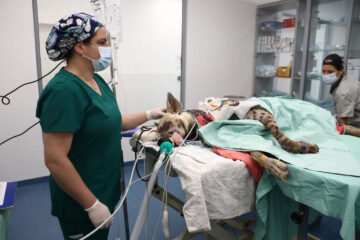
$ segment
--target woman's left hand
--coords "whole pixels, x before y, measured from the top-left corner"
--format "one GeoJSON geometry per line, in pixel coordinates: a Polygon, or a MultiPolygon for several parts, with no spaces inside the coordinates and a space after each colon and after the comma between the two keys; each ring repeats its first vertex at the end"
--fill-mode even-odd
{"type": "Polygon", "coordinates": [[[151,110],[146,111],[146,115],[148,120],[152,120],[159,119],[164,116],[166,112],[166,108],[164,107],[158,107],[160,108],[156,108],[151,110]]]}

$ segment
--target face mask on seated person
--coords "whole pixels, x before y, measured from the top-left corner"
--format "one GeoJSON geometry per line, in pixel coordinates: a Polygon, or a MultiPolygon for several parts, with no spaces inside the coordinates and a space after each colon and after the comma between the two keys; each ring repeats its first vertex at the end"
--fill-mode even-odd
{"type": "Polygon", "coordinates": [[[111,64],[112,60],[112,48],[110,47],[105,47],[99,46],[97,47],[92,45],[88,45],[90,46],[98,49],[100,57],[100,58],[95,60],[88,57],[84,55],[82,56],[84,57],[92,61],[92,62],[95,72],[101,71],[105,69],[111,64]]]}
{"type": "Polygon", "coordinates": [[[323,73],[322,77],[322,81],[326,84],[332,84],[336,82],[337,80],[337,78],[336,73],[332,73],[330,74],[324,75],[323,73]]]}

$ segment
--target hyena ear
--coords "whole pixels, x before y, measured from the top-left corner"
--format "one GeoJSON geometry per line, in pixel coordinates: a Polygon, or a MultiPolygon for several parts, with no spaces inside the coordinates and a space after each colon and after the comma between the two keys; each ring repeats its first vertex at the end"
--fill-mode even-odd
{"type": "Polygon", "coordinates": [[[182,108],[182,106],[180,102],[169,92],[168,91],[167,98],[167,112],[170,113],[174,114],[180,112],[180,111],[182,108]]]}

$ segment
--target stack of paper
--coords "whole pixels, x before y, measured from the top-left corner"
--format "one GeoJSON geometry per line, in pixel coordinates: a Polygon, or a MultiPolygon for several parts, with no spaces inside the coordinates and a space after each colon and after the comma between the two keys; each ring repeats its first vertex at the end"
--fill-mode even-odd
{"type": "Polygon", "coordinates": [[[0,205],[1,207],[4,203],[5,195],[7,184],[7,182],[0,182],[0,205]]]}

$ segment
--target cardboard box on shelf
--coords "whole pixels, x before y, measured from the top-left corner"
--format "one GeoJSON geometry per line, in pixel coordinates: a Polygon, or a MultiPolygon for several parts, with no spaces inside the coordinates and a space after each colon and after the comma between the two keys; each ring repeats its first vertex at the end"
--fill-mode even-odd
{"type": "Polygon", "coordinates": [[[294,18],[291,18],[287,19],[283,19],[283,28],[290,28],[295,27],[295,25],[296,19],[294,18]]]}
{"type": "Polygon", "coordinates": [[[291,75],[291,66],[278,66],[277,75],[279,77],[290,77],[291,75]]]}

